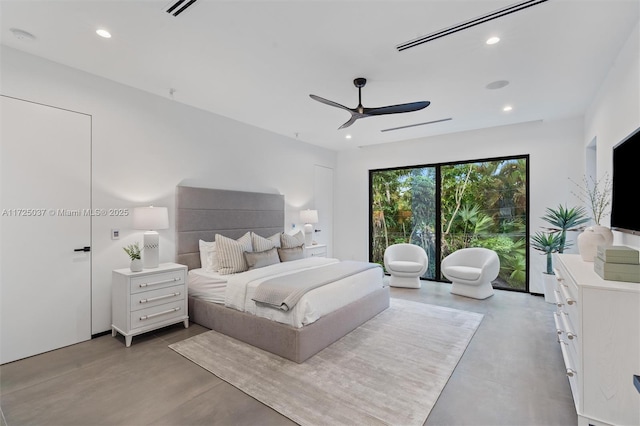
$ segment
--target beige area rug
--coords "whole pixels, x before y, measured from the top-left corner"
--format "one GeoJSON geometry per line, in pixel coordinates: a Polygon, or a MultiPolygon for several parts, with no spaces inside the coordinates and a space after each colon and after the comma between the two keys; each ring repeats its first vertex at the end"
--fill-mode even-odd
{"type": "Polygon", "coordinates": [[[174,350],[249,395],[301,425],[422,425],[426,419],[484,316],[480,314],[392,298],[388,309],[303,363],[298,364],[213,331],[206,332],[169,346],[174,350]]]}

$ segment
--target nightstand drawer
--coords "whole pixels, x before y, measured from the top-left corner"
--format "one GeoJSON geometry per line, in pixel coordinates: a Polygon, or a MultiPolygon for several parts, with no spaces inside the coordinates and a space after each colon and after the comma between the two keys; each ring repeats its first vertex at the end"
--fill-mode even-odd
{"type": "Polygon", "coordinates": [[[131,296],[131,303],[130,310],[134,311],[172,302],[178,300],[183,300],[185,297],[185,285],[177,285],[177,286],[162,288],[144,292],[136,293],[131,296]]]}
{"type": "Polygon", "coordinates": [[[326,257],[327,255],[327,246],[323,244],[319,244],[317,245],[306,246],[305,249],[305,256],[308,257],[326,257]]]}
{"type": "Polygon", "coordinates": [[[179,300],[173,302],[143,309],[131,313],[130,323],[132,329],[143,327],[159,322],[170,320],[176,318],[184,317],[187,314],[184,311],[184,300],[179,300]]]}
{"type": "Polygon", "coordinates": [[[131,278],[131,286],[130,290],[132,294],[163,288],[184,284],[185,275],[183,271],[172,271],[168,272],[144,276],[131,278]]]}

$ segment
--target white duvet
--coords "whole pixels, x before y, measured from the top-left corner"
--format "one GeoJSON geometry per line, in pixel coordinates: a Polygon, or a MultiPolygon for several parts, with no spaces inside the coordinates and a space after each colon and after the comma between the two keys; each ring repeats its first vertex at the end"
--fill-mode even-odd
{"type": "MultiPolygon", "coordinates": [[[[373,268],[324,286],[315,289],[305,294],[295,306],[289,311],[284,311],[264,306],[257,306],[255,302],[251,300],[257,286],[263,281],[274,277],[307,269],[317,268],[327,264],[339,262],[338,258],[310,257],[302,259],[273,265],[236,274],[210,277],[219,282],[210,284],[210,286],[219,286],[221,277],[227,280],[224,301],[225,306],[262,317],[298,328],[312,323],[327,314],[359,299],[383,286],[383,273],[381,268],[373,268]]],[[[192,292],[192,275],[198,275],[190,273],[190,296],[201,297],[205,286],[202,279],[193,281],[200,281],[196,286],[199,295],[192,292]]]]}

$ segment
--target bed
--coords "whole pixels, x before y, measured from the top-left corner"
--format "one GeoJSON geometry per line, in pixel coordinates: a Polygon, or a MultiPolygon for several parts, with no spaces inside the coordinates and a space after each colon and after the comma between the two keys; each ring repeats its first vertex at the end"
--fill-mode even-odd
{"type": "Polygon", "coordinates": [[[311,290],[302,296],[292,309],[284,311],[253,301],[258,284],[289,274],[298,274],[302,277],[319,274],[322,268],[341,268],[346,264],[335,259],[314,257],[299,259],[241,272],[222,275],[203,267],[201,263],[200,241],[213,242],[217,234],[235,240],[241,240],[243,236],[252,235],[264,239],[284,234],[284,195],[179,186],[176,190],[176,262],[187,265],[189,272],[189,316],[191,321],[293,361],[301,363],[387,308],[389,304],[389,288],[382,285],[382,272],[370,267],[345,276],[338,281],[311,290]]]}

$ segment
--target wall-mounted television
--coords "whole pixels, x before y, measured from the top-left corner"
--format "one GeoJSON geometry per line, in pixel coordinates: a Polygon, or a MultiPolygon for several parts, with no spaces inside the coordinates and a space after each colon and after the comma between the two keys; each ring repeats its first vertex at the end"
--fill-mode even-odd
{"type": "Polygon", "coordinates": [[[640,210],[638,206],[640,199],[640,127],[613,147],[613,165],[611,211],[611,229],[618,231],[640,235],[640,210]]]}

